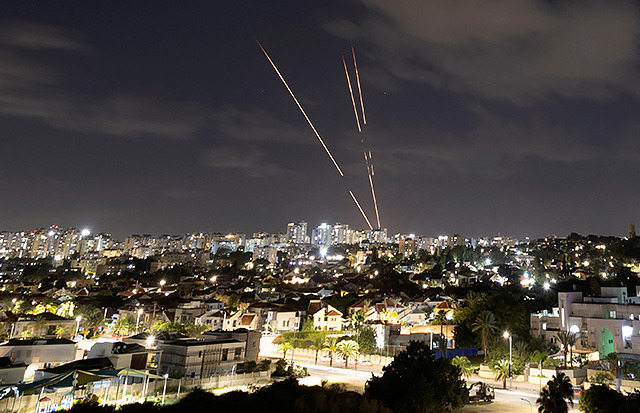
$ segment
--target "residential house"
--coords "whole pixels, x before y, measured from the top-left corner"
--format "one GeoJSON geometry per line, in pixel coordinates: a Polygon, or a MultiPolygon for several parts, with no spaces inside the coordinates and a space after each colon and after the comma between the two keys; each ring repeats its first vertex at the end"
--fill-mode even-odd
{"type": "Polygon", "coordinates": [[[212,338],[214,339],[187,339],[158,344],[158,348],[161,352],[158,364],[158,374],[177,375],[190,378],[203,378],[218,374],[227,374],[233,372],[237,364],[245,362],[245,351],[246,343],[240,340],[232,338],[224,339],[212,338]]]}
{"type": "Polygon", "coordinates": [[[37,369],[53,367],[62,364],[81,358],[81,354],[79,354],[77,343],[68,339],[11,339],[0,345],[0,357],[8,357],[12,364],[23,364],[27,366],[25,374],[24,380],[29,380],[33,378],[34,373],[37,369]]]}

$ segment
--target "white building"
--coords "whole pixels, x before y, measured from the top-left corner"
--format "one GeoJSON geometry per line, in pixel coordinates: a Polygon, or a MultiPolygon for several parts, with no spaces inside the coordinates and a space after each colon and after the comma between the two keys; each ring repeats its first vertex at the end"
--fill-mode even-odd
{"type": "Polygon", "coordinates": [[[582,292],[568,292],[558,293],[558,307],[549,312],[545,311],[530,315],[530,326],[532,335],[542,337],[557,344],[556,334],[561,331],[571,332],[577,335],[578,339],[575,346],[577,350],[598,352],[601,359],[610,353],[627,354],[640,356],[640,297],[628,297],[626,287],[601,287],[601,297],[583,297],[582,292]]]}

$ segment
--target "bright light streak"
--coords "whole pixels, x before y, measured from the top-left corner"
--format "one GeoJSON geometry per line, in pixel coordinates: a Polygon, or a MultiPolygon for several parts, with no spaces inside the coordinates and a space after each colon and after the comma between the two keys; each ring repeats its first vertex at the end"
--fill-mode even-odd
{"type": "Polygon", "coordinates": [[[363,99],[360,81],[358,68],[354,49],[353,44],[351,44],[354,65],[356,78],[360,100],[360,104],[362,112],[363,122],[366,126],[366,117],[363,103],[363,99]]]}
{"type": "Polygon", "coordinates": [[[360,132],[362,131],[360,123],[359,117],[355,100],[349,74],[348,71],[345,60],[344,55],[342,55],[342,59],[346,77],[347,82],[351,100],[352,101],[353,109],[359,133],[360,132]]]}
{"type": "Polygon", "coordinates": [[[372,177],[371,168],[368,168],[370,172],[368,175],[374,206],[376,215],[377,223],[377,228],[381,228],[378,206],[375,192],[374,185],[372,177]]]}
{"type": "Polygon", "coordinates": [[[305,118],[321,144],[332,161],[335,167],[341,176],[344,177],[344,174],[321,137],[304,110],[275,64],[261,44],[257,39],[255,39],[257,43],[261,49],[288,91],[296,104],[305,118]]]}
{"type": "Polygon", "coordinates": [[[353,199],[364,218],[368,225],[370,229],[374,229],[373,228],[370,222],[362,208],[360,204],[351,190],[349,192],[352,198],[353,199]]]}

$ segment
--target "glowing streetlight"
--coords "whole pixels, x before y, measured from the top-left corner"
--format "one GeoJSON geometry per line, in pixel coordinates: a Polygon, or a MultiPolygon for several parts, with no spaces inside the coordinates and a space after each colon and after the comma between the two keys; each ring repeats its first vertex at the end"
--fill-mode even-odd
{"type": "Polygon", "coordinates": [[[164,380],[164,385],[162,397],[162,404],[163,406],[165,402],[165,398],[166,388],[167,384],[168,374],[164,374],[163,377],[165,381],[164,380]]]}
{"type": "Polygon", "coordinates": [[[137,335],[138,331],[140,316],[142,315],[143,311],[143,309],[139,309],[137,312],[136,327],[136,333],[137,335]]]}
{"type": "Polygon", "coordinates": [[[79,327],[81,319],[82,321],[82,316],[78,316],[76,319],[77,322],[75,335],[77,338],[79,331],[79,327]]]}
{"type": "Polygon", "coordinates": [[[549,290],[550,288],[550,284],[547,280],[547,282],[544,282],[543,286],[544,290],[549,290]]]}
{"type": "Polygon", "coordinates": [[[166,283],[166,279],[165,281],[164,279],[160,281],[160,286],[163,287],[166,283]]]}
{"type": "Polygon", "coordinates": [[[155,341],[155,336],[153,335],[149,335],[146,340],[146,343],[147,347],[150,347],[154,345],[155,341]]]}
{"type": "Polygon", "coordinates": [[[504,338],[509,340],[509,371],[510,387],[510,391],[512,387],[512,375],[513,371],[512,366],[512,337],[508,331],[506,331],[502,334],[504,338]]]}
{"type": "Polygon", "coordinates": [[[90,235],[90,230],[85,228],[81,232],[82,237],[86,237],[90,235]]]}

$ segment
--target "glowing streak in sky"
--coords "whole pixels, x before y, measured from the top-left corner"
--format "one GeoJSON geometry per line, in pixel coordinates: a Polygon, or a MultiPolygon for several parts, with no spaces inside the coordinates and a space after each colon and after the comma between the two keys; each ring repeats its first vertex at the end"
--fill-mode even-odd
{"type": "MultiPolygon", "coordinates": [[[[381,227],[379,212],[373,179],[374,174],[373,167],[371,160],[371,151],[363,150],[363,154],[369,182],[375,211],[378,229],[381,227]]],[[[360,123],[356,104],[345,60],[343,54],[342,58],[352,103],[356,119],[358,130],[361,134],[361,144],[366,147],[363,132],[360,123]]],[[[351,43],[351,48],[353,59],[356,81],[358,88],[359,99],[362,112],[363,125],[364,123],[366,126],[366,117],[364,108],[362,92],[354,47],[351,43]]]]}
{"type": "Polygon", "coordinates": [[[341,176],[344,177],[344,174],[326,145],[304,110],[292,91],[278,69],[275,64],[261,44],[256,38],[256,41],[263,52],[271,64],[275,71],[295,102],[319,141],[323,147],[333,163],[335,167],[341,176]]]}
{"type": "Polygon", "coordinates": [[[356,104],[354,97],[352,86],[350,81],[350,77],[348,71],[345,60],[344,56],[343,54],[342,59],[343,63],[347,82],[352,103],[358,129],[359,132],[362,132],[356,104]]]}
{"type": "MultiPolygon", "coordinates": [[[[333,163],[340,176],[344,178],[344,174],[321,137],[312,123],[310,119],[304,110],[273,61],[259,41],[255,39],[257,43],[270,63],[298,107],[306,120],[333,163]]],[[[348,191],[365,220],[370,229],[374,229],[357,199],[351,190],[348,191]]],[[[355,109],[355,100],[354,102],[354,111],[355,109]]],[[[350,89],[351,89],[350,81],[349,83],[350,89]]],[[[353,99],[353,93],[352,95],[352,101],[353,99]]],[[[357,110],[356,113],[356,118],[357,116],[357,110]]],[[[360,127],[358,121],[358,126],[360,127]]],[[[344,63],[344,56],[343,61],[344,63]]],[[[346,62],[345,67],[346,69],[346,62]]]]}
{"type": "Polygon", "coordinates": [[[360,104],[362,112],[363,123],[366,125],[366,117],[364,108],[363,99],[360,81],[358,68],[354,49],[353,44],[351,44],[351,47],[354,65],[356,78],[357,82],[359,96],[360,100],[360,104]]]}
{"type": "Polygon", "coordinates": [[[351,190],[349,190],[349,192],[352,198],[356,204],[361,213],[366,221],[370,229],[374,229],[373,228],[370,222],[362,208],[357,200],[355,196],[351,190]]]}

